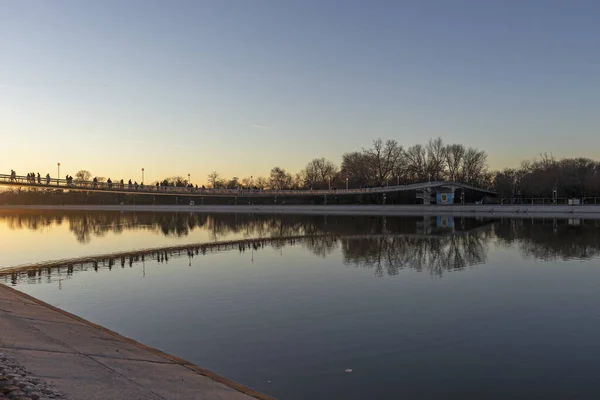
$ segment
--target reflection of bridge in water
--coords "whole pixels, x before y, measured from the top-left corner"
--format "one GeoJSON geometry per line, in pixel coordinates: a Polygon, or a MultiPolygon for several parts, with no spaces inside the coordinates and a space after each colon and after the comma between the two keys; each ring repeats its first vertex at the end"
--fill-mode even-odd
{"type": "MultiPolygon", "coordinates": [[[[109,269],[119,266],[123,268],[127,265],[131,267],[138,263],[153,262],[166,263],[173,258],[189,257],[191,266],[191,259],[196,256],[204,255],[208,253],[226,251],[253,252],[261,250],[268,246],[275,248],[282,248],[289,245],[304,245],[318,255],[323,256],[329,253],[341,242],[343,250],[363,243],[372,248],[373,243],[378,243],[387,248],[394,246],[418,248],[421,253],[424,248],[441,250],[446,246],[450,245],[449,253],[457,254],[455,246],[473,242],[472,238],[478,236],[478,231],[489,232],[491,226],[483,226],[472,230],[457,232],[448,231],[444,234],[433,235],[413,234],[382,234],[348,235],[324,234],[245,239],[162,247],[158,248],[145,249],[100,255],[49,261],[28,265],[23,265],[1,269],[0,277],[4,276],[6,281],[9,276],[14,283],[19,277],[40,277],[45,274],[49,276],[54,272],[70,275],[74,273],[88,270],[109,269]],[[438,243],[432,246],[434,242],[438,243]]],[[[486,256],[482,254],[478,259],[482,259],[486,256]]],[[[434,259],[441,259],[437,255],[434,259]]],[[[467,253],[473,253],[470,249],[467,253]]]]}
{"type": "Polygon", "coordinates": [[[213,189],[190,187],[121,184],[116,182],[109,183],[105,182],[75,181],[54,178],[37,180],[21,176],[15,176],[0,174],[0,185],[8,186],[55,190],[57,189],[64,190],[86,192],[96,192],[137,195],[204,197],[254,198],[259,197],[299,197],[316,196],[325,197],[330,196],[380,194],[410,191],[417,191],[417,197],[422,199],[427,204],[434,200],[437,193],[453,194],[458,189],[475,191],[484,194],[497,195],[493,191],[458,182],[435,181],[402,185],[367,188],[349,189],[310,190],[303,189],[293,190],[266,190],[244,189],[213,189]]]}

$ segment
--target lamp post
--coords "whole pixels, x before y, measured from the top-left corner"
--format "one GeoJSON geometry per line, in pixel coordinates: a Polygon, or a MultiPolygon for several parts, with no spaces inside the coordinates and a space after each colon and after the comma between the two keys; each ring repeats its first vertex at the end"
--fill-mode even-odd
{"type": "Polygon", "coordinates": [[[346,190],[350,189],[349,188],[349,179],[347,175],[346,177],[346,190]]]}
{"type": "Polygon", "coordinates": [[[143,168],[141,169],[142,173],[142,178],[141,183],[145,182],[144,181],[144,176],[145,168],[143,168]]]}
{"type": "Polygon", "coordinates": [[[331,190],[331,179],[329,176],[328,181],[328,189],[331,190]]]}
{"type": "Polygon", "coordinates": [[[57,186],[59,185],[60,173],[60,162],[58,162],[57,165],[57,186]]]}
{"type": "Polygon", "coordinates": [[[191,179],[190,176],[191,176],[188,172],[188,185],[191,185],[191,179]]]}
{"type": "Polygon", "coordinates": [[[399,186],[400,178],[399,174],[397,177],[397,186],[399,186]]]}

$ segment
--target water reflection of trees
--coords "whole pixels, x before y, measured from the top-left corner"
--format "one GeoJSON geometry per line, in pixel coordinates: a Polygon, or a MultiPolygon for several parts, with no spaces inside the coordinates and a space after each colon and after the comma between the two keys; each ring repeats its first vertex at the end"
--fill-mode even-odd
{"type": "Polygon", "coordinates": [[[91,270],[107,269],[131,267],[135,264],[153,262],[168,264],[170,260],[187,257],[191,266],[194,258],[214,252],[227,251],[252,252],[252,261],[255,254],[268,248],[279,249],[289,246],[301,245],[316,255],[324,257],[336,248],[341,247],[345,263],[349,263],[359,267],[375,268],[377,276],[383,276],[385,270],[390,275],[396,275],[401,268],[413,268],[421,271],[426,270],[433,274],[441,275],[445,270],[461,269],[468,265],[476,264],[484,261],[485,251],[482,241],[490,230],[488,226],[480,232],[438,237],[373,234],[365,235],[335,236],[331,234],[304,236],[243,239],[223,242],[164,247],[159,249],[139,250],[120,253],[61,260],[20,267],[12,271],[0,271],[0,276],[4,276],[5,282],[15,284],[25,279],[30,283],[41,283],[44,276],[50,282],[55,275],[60,279],[67,279],[75,273],[91,270]]]}
{"type": "MultiPolygon", "coordinates": [[[[595,257],[600,254],[600,221],[596,220],[510,219],[493,220],[493,229],[482,229],[478,227],[489,225],[492,221],[472,218],[455,218],[451,229],[439,228],[434,217],[327,216],[246,214],[159,213],[145,212],[82,212],[7,211],[0,213],[0,222],[12,229],[42,230],[66,224],[78,241],[85,243],[109,233],[120,233],[126,231],[150,231],[159,235],[183,237],[196,230],[207,231],[210,240],[219,241],[234,237],[248,238],[265,237],[290,237],[303,236],[302,245],[315,254],[324,257],[341,246],[349,264],[356,264],[357,254],[365,251],[361,264],[383,271],[393,272],[406,267],[434,271],[444,271],[443,265],[453,265],[460,269],[485,259],[485,251],[480,248],[494,235],[498,244],[509,246],[517,245],[524,255],[546,260],[595,257]],[[355,239],[357,243],[334,239],[331,235],[338,237],[353,235],[422,235],[420,238],[377,237],[369,240],[355,239]],[[391,256],[395,257],[393,263],[389,261],[391,256]]],[[[275,243],[271,246],[284,245],[275,243]]]]}
{"type": "Polygon", "coordinates": [[[568,219],[563,220],[549,219],[512,219],[500,221],[494,225],[494,232],[499,244],[507,246],[518,245],[522,253],[526,256],[548,261],[554,260],[583,259],[589,259],[600,255],[600,220],[590,220],[568,219]]]}
{"type": "Polygon", "coordinates": [[[443,236],[392,236],[361,240],[349,239],[342,239],[341,243],[345,263],[356,267],[373,268],[377,276],[390,275],[397,275],[401,269],[410,268],[420,271],[426,271],[434,275],[442,275],[444,271],[459,270],[469,266],[484,263],[486,259],[487,249],[487,242],[490,236],[490,228],[453,235],[443,236]]]}
{"type": "MultiPolygon", "coordinates": [[[[144,230],[167,236],[182,237],[197,229],[207,230],[211,239],[216,241],[234,235],[245,237],[282,237],[303,235],[310,236],[327,233],[334,234],[359,234],[414,233],[423,228],[424,217],[329,216],[245,214],[160,213],[144,212],[88,212],[74,211],[61,213],[51,212],[16,212],[0,213],[0,220],[12,229],[31,229],[35,230],[60,225],[66,220],[70,230],[80,242],[87,243],[94,237],[100,237],[110,233],[120,234],[125,231],[144,230]]],[[[470,220],[464,219],[468,222],[458,229],[470,229],[474,223],[470,220]]],[[[425,224],[431,224],[433,220],[427,216],[425,224]]]]}

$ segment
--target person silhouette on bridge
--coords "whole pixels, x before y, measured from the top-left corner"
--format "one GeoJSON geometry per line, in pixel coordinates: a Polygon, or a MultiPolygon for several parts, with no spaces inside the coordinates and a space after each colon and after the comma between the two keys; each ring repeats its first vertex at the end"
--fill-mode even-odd
{"type": "Polygon", "coordinates": [[[97,177],[94,177],[93,182],[93,187],[96,188],[97,186],[98,181],[97,177]]]}
{"type": "Polygon", "coordinates": [[[46,176],[46,185],[49,185],[50,183],[51,178],[49,174],[49,172],[46,176]]]}
{"type": "Polygon", "coordinates": [[[138,185],[137,181],[135,181],[134,186],[135,190],[138,190],[138,185]]]}
{"type": "Polygon", "coordinates": [[[112,188],[112,181],[109,177],[107,181],[108,187],[109,189],[112,188]]]}
{"type": "Polygon", "coordinates": [[[128,187],[130,191],[132,188],[132,183],[131,179],[129,179],[128,183],[128,187]]]}
{"type": "Polygon", "coordinates": [[[41,176],[39,172],[37,174],[37,183],[40,184],[41,184],[41,176]]]}
{"type": "Polygon", "coordinates": [[[122,178],[120,181],[120,188],[123,189],[124,187],[124,181],[122,178]]]}

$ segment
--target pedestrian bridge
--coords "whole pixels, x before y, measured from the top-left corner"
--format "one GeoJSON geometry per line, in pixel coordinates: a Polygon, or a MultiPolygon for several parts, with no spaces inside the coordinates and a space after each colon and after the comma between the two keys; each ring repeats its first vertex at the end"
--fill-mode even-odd
{"type": "Polygon", "coordinates": [[[270,190],[248,189],[244,188],[233,189],[184,187],[128,184],[71,180],[43,177],[40,179],[4,174],[0,174],[0,186],[11,187],[19,187],[54,190],[58,189],[72,191],[95,192],[104,192],[139,195],[183,196],[200,197],[206,196],[239,198],[244,197],[288,197],[311,196],[331,196],[377,194],[383,194],[406,191],[416,191],[419,198],[423,198],[427,205],[430,201],[430,195],[438,192],[451,193],[458,189],[475,191],[482,194],[497,195],[493,191],[458,182],[435,181],[403,185],[349,189],[309,190],[270,190]]]}

